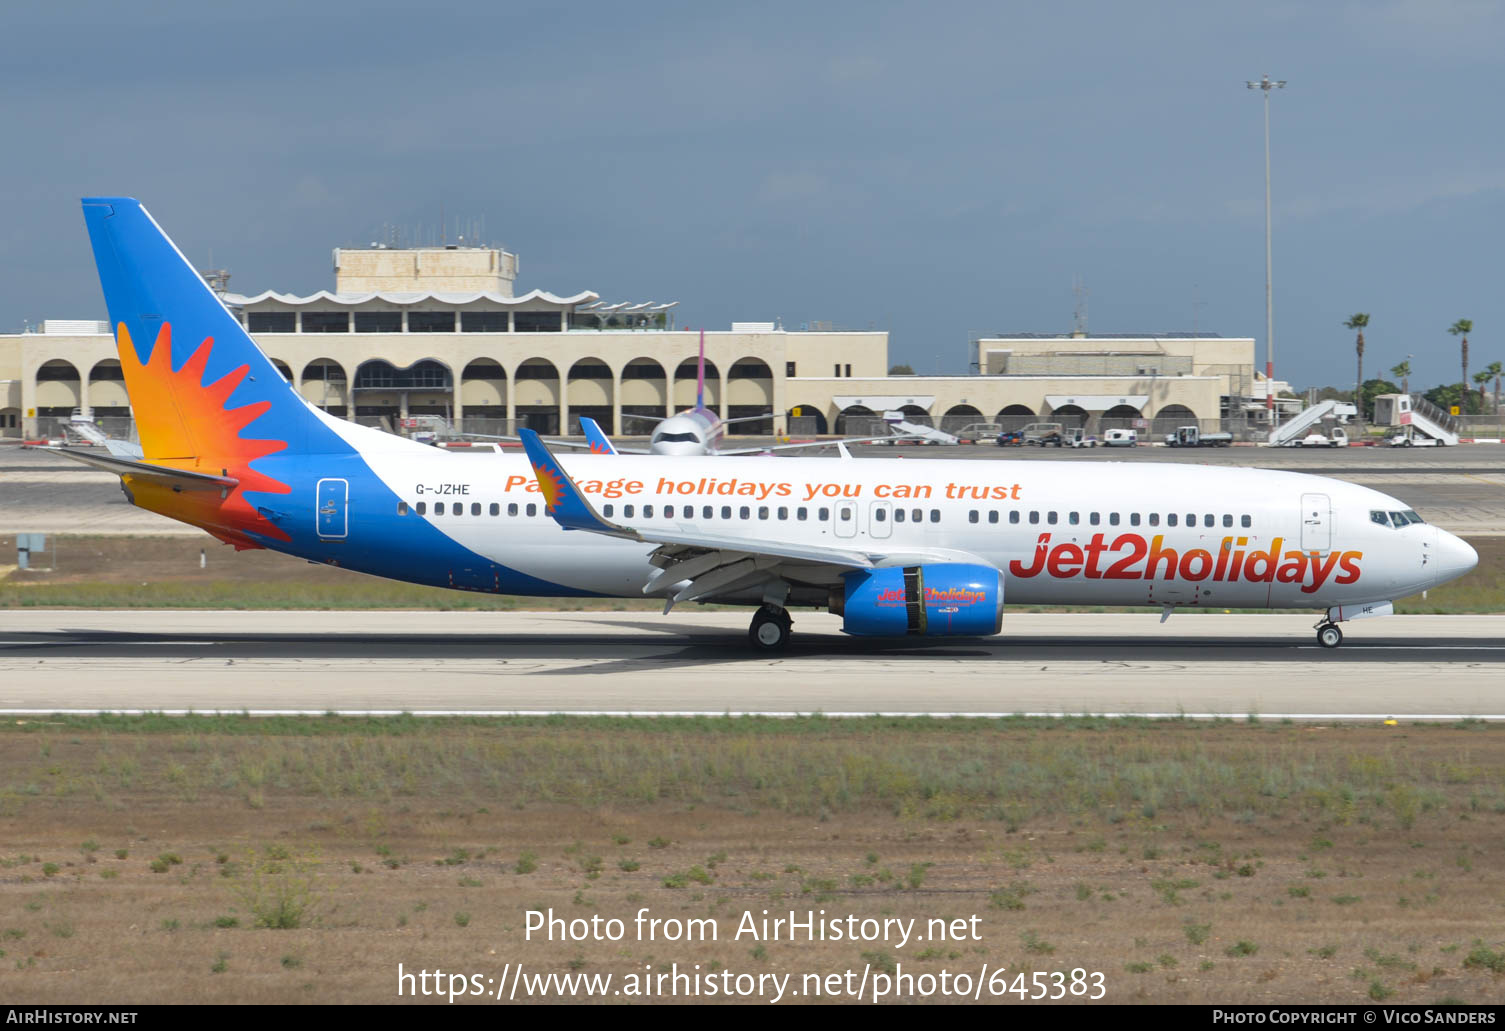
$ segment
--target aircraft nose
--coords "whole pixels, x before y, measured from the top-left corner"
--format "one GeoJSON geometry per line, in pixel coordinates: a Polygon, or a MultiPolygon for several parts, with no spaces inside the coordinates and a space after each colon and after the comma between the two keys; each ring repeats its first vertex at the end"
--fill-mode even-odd
{"type": "Polygon", "coordinates": [[[1439,585],[1462,576],[1474,569],[1478,563],[1478,555],[1475,549],[1465,541],[1451,533],[1439,529],[1438,533],[1435,569],[1435,583],[1439,585]]]}

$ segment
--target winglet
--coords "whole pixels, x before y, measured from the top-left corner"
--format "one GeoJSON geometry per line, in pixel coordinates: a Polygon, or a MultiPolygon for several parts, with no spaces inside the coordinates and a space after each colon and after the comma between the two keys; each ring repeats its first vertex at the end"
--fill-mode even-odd
{"type": "Polygon", "coordinates": [[[591,452],[597,454],[614,455],[619,453],[608,437],[593,418],[586,416],[581,416],[579,422],[584,433],[591,452]]]}
{"type": "Polygon", "coordinates": [[[539,484],[545,503],[545,512],[566,530],[585,530],[608,535],[639,539],[634,531],[604,520],[586,498],[536,432],[526,428],[520,428],[518,432],[539,484]]]}

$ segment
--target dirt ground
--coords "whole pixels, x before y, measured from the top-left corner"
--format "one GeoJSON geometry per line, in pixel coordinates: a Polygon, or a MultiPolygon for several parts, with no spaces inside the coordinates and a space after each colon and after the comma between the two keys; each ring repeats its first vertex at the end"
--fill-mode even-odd
{"type": "MultiPolygon", "coordinates": [[[[463,974],[490,996],[513,975],[611,975],[608,1002],[635,976],[677,971],[711,979],[786,975],[785,1000],[809,1001],[814,982],[849,971],[870,998],[885,973],[904,1002],[944,971],[1034,992],[1028,974],[1078,969],[1113,1002],[1489,1002],[1505,993],[1505,871],[1498,734],[1473,728],[1401,730],[1227,726],[1178,732],[1078,730],[1044,735],[841,736],[782,741],[773,733],[660,736],[644,743],[659,760],[615,748],[630,732],[443,730],[421,746],[406,739],[134,734],[73,729],[0,733],[0,963],[9,1002],[436,1002],[413,982],[400,1000],[398,969],[463,974]],[[767,917],[913,919],[918,941],[769,941],[736,932],[767,917]],[[992,811],[956,779],[957,771],[995,762],[977,776],[1009,778],[1007,764],[1082,748],[1105,756],[1100,770],[1076,758],[992,811]],[[528,940],[528,911],[624,922],[620,941],[528,940]],[[715,941],[647,940],[634,919],[646,908],[648,920],[714,920],[715,941]],[[1105,804],[1117,786],[1141,779],[1148,763],[1180,788],[1157,804],[1105,804]],[[923,763],[939,763],[951,781],[926,782],[923,763]]],[[[556,985],[531,990],[546,1000],[584,996],[556,985]]]]}

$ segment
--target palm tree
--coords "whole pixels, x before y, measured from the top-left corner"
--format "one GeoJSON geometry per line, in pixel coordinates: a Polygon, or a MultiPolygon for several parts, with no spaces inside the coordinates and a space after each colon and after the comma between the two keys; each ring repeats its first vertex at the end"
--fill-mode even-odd
{"type": "Polygon", "coordinates": [[[1492,373],[1487,369],[1474,373],[1473,380],[1478,385],[1480,394],[1480,405],[1481,411],[1486,407],[1485,401],[1486,397],[1485,388],[1492,377],[1492,373]]]}
{"type": "Polygon", "coordinates": [[[1497,416],[1499,412],[1500,381],[1502,374],[1505,374],[1505,368],[1500,361],[1494,361],[1486,369],[1493,377],[1495,381],[1494,409],[1497,416]]]}
{"type": "Polygon", "coordinates": [[[1409,394],[1408,383],[1408,379],[1411,369],[1409,361],[1403,361],[1390,369],[1391,376],[1403,379],[1402,392],[1409,394]]]}
{"type": "Polygon", "coordinates": [[[1362,367],[1364,351],[1364,339],[1363,330],[1369,323],[1369,315],[1365,313],[1356,313],[1343,323],[1345,327],[1357,331],[1356,349],[1357,359],[1357,373],[1355,397],[1357,398],[1362,390],[1363,379],[1362,374],[1362,367]]]}
{"type": "Polygon", "coordinates": [[[1471,320],[1465,319],[1459,319],[1447,330],[1450,334],[1461,337],[1461,363],[1463,376],[1461,384],[1465,393],[1467,392],[1468,372],[1468,345],[1467,334],[1472,331],[1473,325],[1471,320]]]}

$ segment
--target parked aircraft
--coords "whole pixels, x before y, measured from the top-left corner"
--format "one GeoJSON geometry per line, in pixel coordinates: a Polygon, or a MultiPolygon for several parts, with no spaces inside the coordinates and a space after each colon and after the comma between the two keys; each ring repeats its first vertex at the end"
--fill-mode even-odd
{"type": "Polygon", "coordinates": [[[1475,550],[1387,494],[1346,482],[1290,472],[1145,463],[1095,465],[1091,477],[1071,462],[782,459],[587,455],[558,458],[530,430],[522,433],[527,455],[453,455],[329,415],[307,402],[281,375],[137,200],[90,197],[83,206],[143,450],[142,459],[64,451],[75,459],[116,472],[133,504],[204,529],[240,549],[265,548],[388,578],[463,590],[546,596],[655,597],[666,604],[711,600],[754,607],[749,636],[758,649],[777,650],[789,642],[792,607],[829,608],[849,634],[869,636],[986,635],[1000,631],[1004,603],[1178,607],[1308,607],[1322,611],[1316,639],[1325,648],[1341,643],[1340,621],[1388,613],[1392,600],[1456,578],[1476,565],[1475,550]]]}

